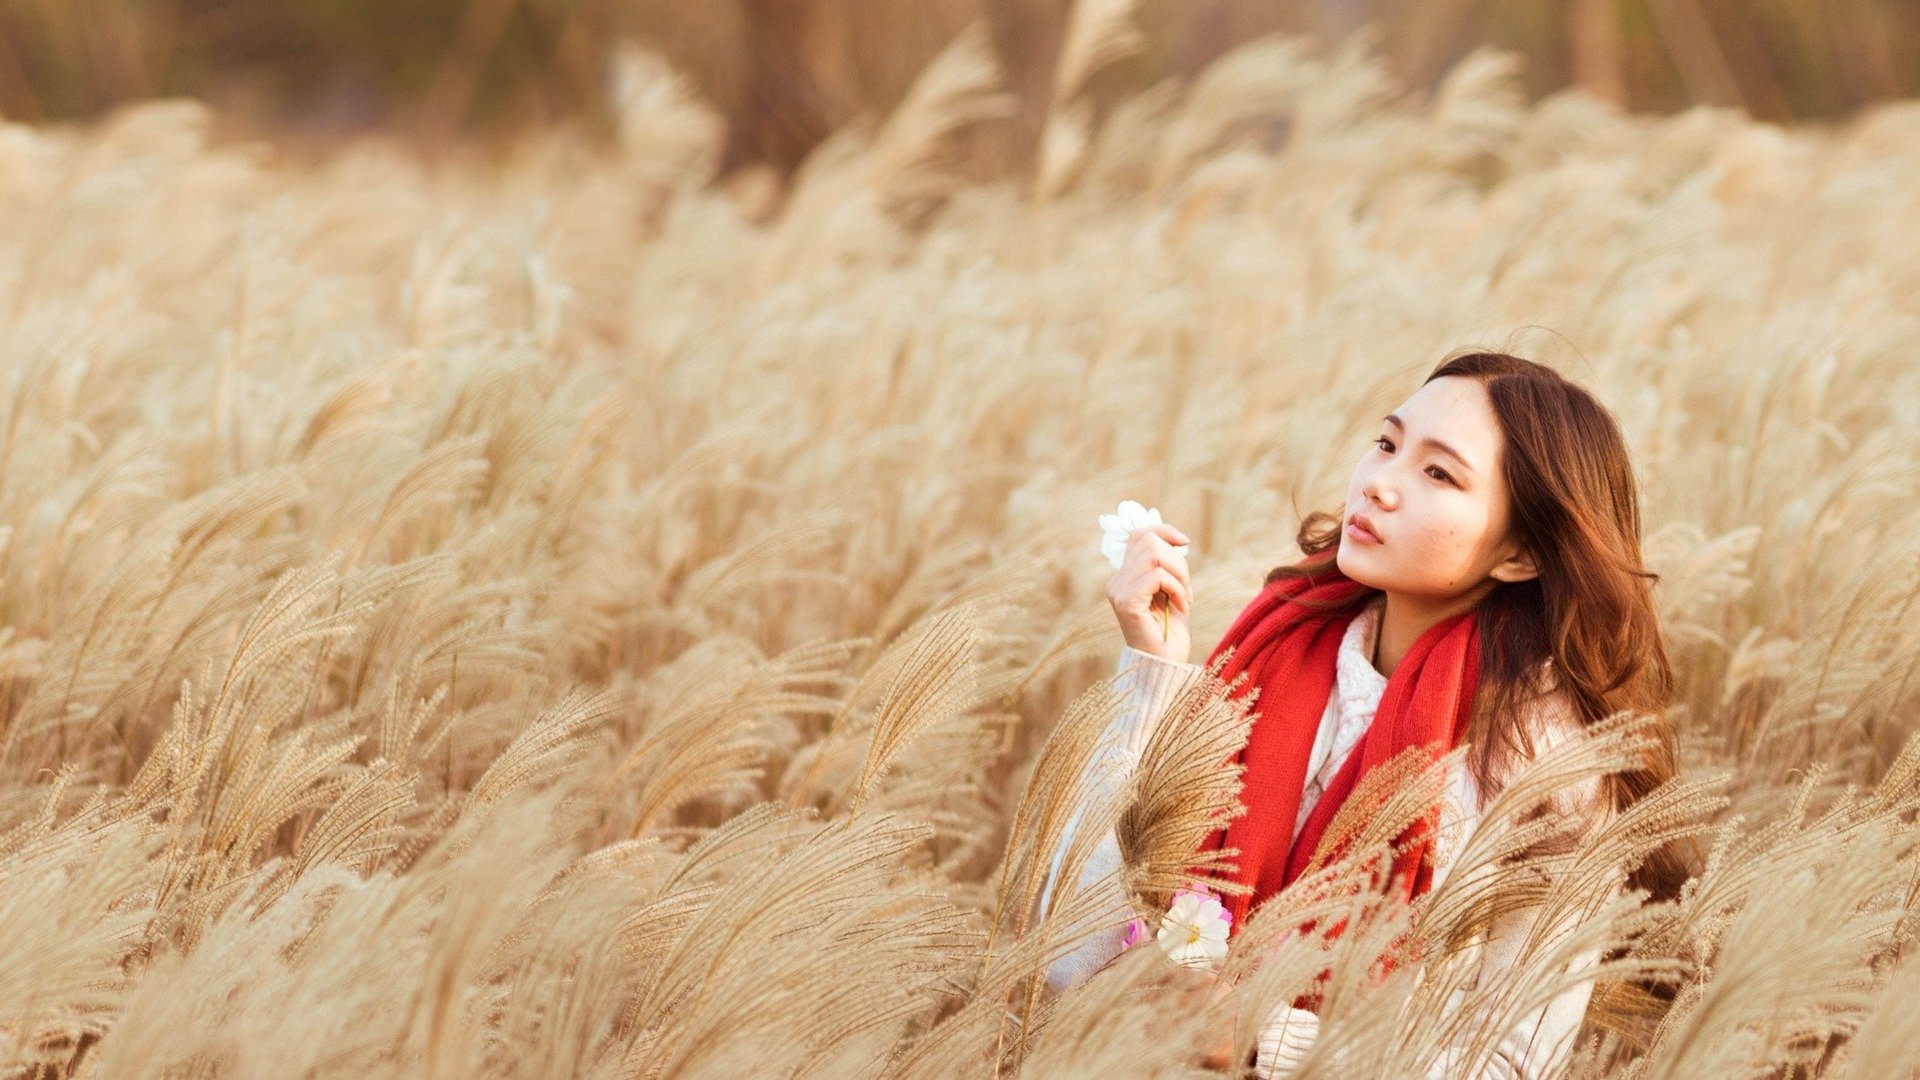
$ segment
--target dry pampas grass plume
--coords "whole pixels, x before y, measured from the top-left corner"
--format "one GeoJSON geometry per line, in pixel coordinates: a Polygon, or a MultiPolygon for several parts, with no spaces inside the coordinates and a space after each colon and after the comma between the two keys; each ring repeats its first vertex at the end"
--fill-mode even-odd
{"type": "Polygon", "coordinates": [[[1530,101],[1510,56],[1473,52],[1422,95],[1395,80],[1377,37],[1256,39],[1189,76],[1136,86],[1144,6],[1074,3],[1030,156],[977,154],[1020,126],[984,23],[942,43],[890,110],[835,130],[783,187],[716,177],[726,145],[719,112],[660,54],[618,49],[604,140],[536,132],[494,158],[423,164],[390,138],[360,137],[308,159],[226,139],[207,106],[153,101],[74,125],[0,129],[0,599],[0,1073],[40,1076],[954,1076],[1194,1073],[1232,1008],[1240,1052],[1256,1047],[1258,1016],[1329,974],[1310,1074],[1404,1076],[1491,1062],[1497,1025],[1574,980],[1595,984],[1568,1076],[1895,1075],[1911,1060],[1920,801],[1920,472],[1920,274],[1908,240],[1920,226],[1920,109],[1897,102],[1822,127],[1759,125],[1730,109],[1631,115],[1575,91],[1530,101]],[[1592,386],[1630,441],[1674,687],[1677,780],[1575,837],[1554,821],[1556,802],[1647,748],[1649,717],[1614,717],[1532,762],[1490,800],[1452,875],[1404,911],[1368,904],[1366,886],[1451,763],[1410,760],[1375,777],[1312,872],[1248,919],[1217,1005],[1143,949],[1058,992],[1047,968],[1191,879],[1194,842],[1237,811],[1230,755],[1252,720],[1214,679],[1196,679],[1155,722],[1117,783],[1118,645],[1086,523],[1121,492],[1141,493],[1196,538],[1195,650],[1216,642],[1312,508],[1335,506],[1370,424],[1444,352],[1506,344],[1592,386]],[[1698,873],[1670,900],[1610,892],[1620,869],[1664,845],[1699,844],[1698,873]],[[1530,931],[1507,969],[1474,977],[1474,943],[1497,918],[1524,913],[1530,931]],[[1425,958],[1377,979],[1370,961],[1403,935],[1425,958]],[[1108,831],[1122,857],[1105,882],[1078,881],[1108,831]],[[1305,920],[1351,927],[1332,943],[1286,935],[1305,920]]]}

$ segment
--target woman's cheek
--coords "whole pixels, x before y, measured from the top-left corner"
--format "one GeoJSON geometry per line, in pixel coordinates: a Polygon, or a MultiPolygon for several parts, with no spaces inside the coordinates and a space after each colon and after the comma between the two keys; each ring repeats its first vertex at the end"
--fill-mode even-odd
{"type": "Polygon", "coordinates": [[[1419,551],[1406,551],[1401,554],[1406,557],[1405,572],[1409,577],[1417,579],[1417,587],[1412,581],[1408,584],[1418,592],[1430,595],[1445,590],[1445,581],[1453,575],[1450,553],[1443,544],[1433,542],[1438,538],[1430,538],[1419,551]]]}
{"type": "Polygon", "coordinates": [[[1442,518],[1416,533],[1417,541],[1395,553],[1399,571],[1406,579],[1404,588],[1427,595],[1450,595],[1462,588],[1468,552],[1461,542],[1463,530],[1459,522],[1442,518]]]}
{"type": "Polygon", "coordinates": [[[1436,590],[1448,594],[1461,592],[1475,584],[1471,579],[1475,553],[1481,534],[1481,526],[1472,520],[1457,518],[1448,521],[1440,530],[1436,538],[1438,547],[1432,565],[1444,569],[1435,583],[1436,590]]]}

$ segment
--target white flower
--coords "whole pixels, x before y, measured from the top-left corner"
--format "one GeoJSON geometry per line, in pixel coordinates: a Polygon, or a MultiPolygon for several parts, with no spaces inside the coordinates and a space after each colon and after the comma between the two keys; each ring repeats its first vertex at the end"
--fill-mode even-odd
{"type": "MultiPolygon", "coordinates": [[[[1139,502],[1129,499],[1121,502],[1115,514],[1102,514],[1098,520],[1103,530],[1101,550],[1116,570],[1122,565],[1130,533],[1141,528],[1164,524],[1157,508],[1145,508],[1139,502]]],[[[1187,545],[1175,545],[1175,551],[1184,553],[1187,545]]]]}
{"type": "Polygon", "coordinates": [[[1185,888],[1176,893],[1162,921],[1155,939],[1173,962],[1189,966],[1212,968],[1228,954],[1227,940],[1232,919],[1217,896],[1205,889],[1185,888]]]}

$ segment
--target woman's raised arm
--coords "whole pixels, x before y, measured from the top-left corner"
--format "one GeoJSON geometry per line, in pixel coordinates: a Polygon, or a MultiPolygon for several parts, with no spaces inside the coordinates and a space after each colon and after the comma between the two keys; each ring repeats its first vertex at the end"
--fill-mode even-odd
{"type": "MultiPolygon", "coordinates": [[[[1087,768],[1098,772],[1096,791],[1109,795],[1127,780],[1146,744],[1178,693],[1204,670],[1199,665],[1169,660],[1123,645],[1116,670],[1116,685],[1123,697],[1123,707],[1104,732],[1087,768]]],[[[1081,982],[1122,951],[1126,928],[1121,924],[1089,935],[1083,942],[1049,966],[1048,983],[1056,991],[1081,982]]],[[[1079,889],[1100,887],[1104,877],[1110,908],[1118,918],[1128,906],[1115,874],[1121,863],[1117,841],[1110,829],[1098,841],[1080,874],[1079,889]]],[[[1040,901],[1040,912],[1046,912],[1057,887],[1062,864],[1080,823],[1084,806],[1075,808],[1054,851],[1040,901]]]]}

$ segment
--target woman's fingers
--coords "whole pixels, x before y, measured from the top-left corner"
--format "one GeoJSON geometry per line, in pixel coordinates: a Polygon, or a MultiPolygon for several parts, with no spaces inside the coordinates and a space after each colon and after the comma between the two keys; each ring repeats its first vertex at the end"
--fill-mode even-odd
{"type": "Polygon", "coordinates": [[[1192,588],[1184,573],[1184,565],[1170,565],[1159,556],[1149,552],[1144,552],[1137,559],[1123,566],[1111,579],[1108,590],[1109,598],[1117,608],[1138,605],[1140,610],[1151,608],[1154,594],[1163,591],[1175,599],[1176,608],[1183,613],[1191,610],[1192,588]]]}
{"type": "Polygon", "coordinates": [[[1186,546],[1191,543],[1183,532],[1168,524],[1145,526],[1130,533],[1128,543],[1130,552],[1136,545],[1149,544],[1155,541],[1165,545],[1169,550],[1176,546],[1186,546]]]}
{"type": "Polygon", "coordinates": [[[1138,531],[1155,534],[1173,545],[1186,545],[1190,543],[1189,538],[1180,530],[1168,523],[1148,526],[1138,531]]]}
{"type": "Polygon", "coordinates": [[[1150,607],[1152,593],[1164,591],[1169,595],[1178,613],[1187,614],[1190,610],[1190,595],[1187,585],[1165,568],[1156,566],[1145,580],[1152,583],[1154,587],[1148,594],[1150,607]]]}
{"type": "Polygon", "coordinates": [[[1192,590],[1191,581],[1184,556],[1171,551],[1157,558],[1155,563],[1170,572],[1190,594],[1192,590]]]}
{"type": "Polygon", "coordinates": [[[1184,556],[1173,544],[1189,542],[1179,529],[1164,524],[1138,529],[1129,534],[1127,549],[1120,568],[1108,579],[1107,596],[1127,640],[1133,647],[1184,660],[1184,654],[1177,656],[1159,651],[1161,646],[1174,641],[1184,645],[1193,596],[1184,556]],[[1181,621],[1181,633],[1175,636],[1166,620],[1176,613],[1181,621]],[[1166,600],[1156,603],[1160,593],[1166,593],[1166,600]]]}
{"type": "Polygon", "coordinates": [[[1137,573],[1122,580],[1116,591],[1119,603],[1128,605],[1135,610],[1153,610],[1155,593],[1166,592],[1170,598],[1175,610],[1184,614],[1190,610],[1191,596],[1187,585],[1163,566],[1147,566],[1137,573]]]}
{"type": "Polygon", "coordinates": [[[1142,566],[1158,566],[1166,568],[1191,590],[1190,581],[1185,554],[1174,547],[1175,543],[1189,543],[1184,536],[1170,526],[1163,525],[1138,529],[1130,537],[1127,561],[1142,566]]]}

